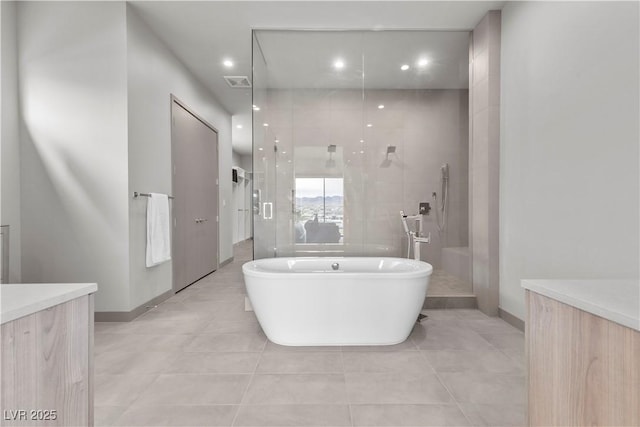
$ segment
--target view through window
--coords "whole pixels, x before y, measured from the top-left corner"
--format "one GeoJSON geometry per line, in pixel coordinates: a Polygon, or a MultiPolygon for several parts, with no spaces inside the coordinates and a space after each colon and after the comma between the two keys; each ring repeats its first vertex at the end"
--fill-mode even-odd
{"type": "Polygon", "coordinates": [[[295,235],[296,243],[343,243],[343,203],[344,187],[343,178],[295,178],[296,201],[296,212],[295,235]]]}

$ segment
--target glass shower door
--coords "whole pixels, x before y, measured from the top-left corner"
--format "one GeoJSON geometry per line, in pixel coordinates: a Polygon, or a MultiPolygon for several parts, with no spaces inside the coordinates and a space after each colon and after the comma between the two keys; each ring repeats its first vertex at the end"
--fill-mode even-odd
{"type": "Polygon", "coordinates": [[[276,257],[276,231],[275,222],[277,218],[275,214],[276,204],[276,160],[272,142],[266,120],[268,111],[267,98],[267,66],[254,33],[253,38],[253,73],[252,77],[253,87],[253,176],[252,204],[254,223],[254,259],[276,257]]]}

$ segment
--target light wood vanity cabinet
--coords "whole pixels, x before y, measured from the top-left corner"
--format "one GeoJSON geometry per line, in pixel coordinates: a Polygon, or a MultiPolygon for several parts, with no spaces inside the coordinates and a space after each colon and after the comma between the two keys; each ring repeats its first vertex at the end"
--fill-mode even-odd
{"type": "MultiPolygon", "coordinates": [[[[1,411],[0,426],[93,426],[93,308],[93,294],[85,294],[7,321],[4,300],[3,305],[3,322],[1,328],[1,411]]],[[[19,285],[2,285],[3,299],[12,297],[5,294],[5,286],[19,285]]],[[[31,311],[33,304],[22,311],[31,311]]]]}
{"type": "MultiPolygon", "coordinates": [[[[541,294],[529,289],[526,293],[527,317],[525,334],[528,371],[528,420],[530,426],[640,426],[640,331],[541,294]]],[[[595,299],[588,307],[595,306],[602,315],[606,301],[595,299]]],[[[638,298],[633,287],[628,298],[638,298]]],[[[632,300],[629,307],[634,308],[632,300]]]]}

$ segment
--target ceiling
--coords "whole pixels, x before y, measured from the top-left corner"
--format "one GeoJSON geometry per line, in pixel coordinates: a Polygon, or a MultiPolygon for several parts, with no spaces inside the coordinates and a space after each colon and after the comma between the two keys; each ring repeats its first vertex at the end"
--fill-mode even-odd
{"type": "MultiPolygon", "coordinates": [[[[243,75],[251,77],[252,29],[381,30],[411,29],[416,30],[449,30],[468,31],[474,28],[487,11],[503,8],[505,1],[281,1],[130,1],[131,6],[169,48],[214,95],[222,105],[233,117],[233,148],[240,153],[250,154],[251,140],[251,89],[230,88],[222,77],[226,75],[243,75]],[[226,68],[222,61],[228,58],[234,61],[234,67],[226,68]]],[[[270,48],[271,54],[283,56],[287,51],[275,45],[270,48]]],[[[306,55],[313,55],[314,50],[306,49],[306,55]]],[[[397,57],[399,49],[391,49],[397,57]]],[[[299,50],[305,46],[297,45],[299,50]]]]}
{"type": "Polygon", "coordinates": [[[342,89],[453,89],[468,88],[469,31],[257,31],[256,36],[261,54],[267,63],[267,87],[284,89],[319,88],[342,89]],[[339,59],[345,65],[340,69],[335,69],[334,62],[339,59]],[[425,66],[418,65],[421,58],[429,61],[425,66]],[[402,70],[404,64],[408,69],[402,70]]]}

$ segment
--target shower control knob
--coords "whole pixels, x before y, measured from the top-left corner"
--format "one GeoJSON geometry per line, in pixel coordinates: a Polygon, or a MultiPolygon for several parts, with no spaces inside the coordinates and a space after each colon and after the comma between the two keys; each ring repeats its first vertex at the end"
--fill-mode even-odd
{"type": "Polygon", "coordinates": [[[331,266],[334,271],[339,269],[339,263],[333,263],[331,266]]]}

